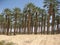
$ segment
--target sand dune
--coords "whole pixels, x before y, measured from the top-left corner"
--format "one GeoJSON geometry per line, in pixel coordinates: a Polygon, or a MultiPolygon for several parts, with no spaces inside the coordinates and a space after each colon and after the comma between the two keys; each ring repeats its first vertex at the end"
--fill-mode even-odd
{"type": "Polygon", "coordinates": [[[10,36],[4,35],[0,35],[0,41],[3,40],[7,41],[8,42],[12,42],[17,44],[15,45],[60,45],[60,34],[56,35],[20,35],[10,36]]]}

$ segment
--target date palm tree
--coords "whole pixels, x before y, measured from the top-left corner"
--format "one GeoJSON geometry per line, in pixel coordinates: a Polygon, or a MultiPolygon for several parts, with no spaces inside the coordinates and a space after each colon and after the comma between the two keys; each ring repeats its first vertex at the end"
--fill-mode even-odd
{"type": "Polygon", "coordinates": [[[14,8],[13,12],[14,18],[14,22],[15,20],[14,25],[14,36],[16,34],[17,24],[20,13],[21,9],[20,11],[20,8],[14,8]]]}
{"type": "Polygon", "coordinates": [[[60,16],[58,14],[55,19],[56,19],[57,23],[57,34],[60,33],[59,27],[60,21],[59,23],[60,16]]]}
{"type": "Polygon", "coordinates": [[[42,17],[42,21],[43,33],[45,34],[46,29],[45,31],[46,24],[47,16],[45,9],[42,9],[42,14],[43,12],[42,17]]]}
{"type": "Polygon", "coordinates": [[[35,7],[34,11],[35,15],[35,19],[34,22],[35,20],[34,24],[35,24],[34,34],[37,34],[38,25],[38,21],[39,9],[38,7],[35,7]]]}
{"type": "Polygon", "coordinates": [[[9,33],[10,24],[10,20],[11,10],[7,8],[5,9],[4,10],[4,11],[6,19],[6,24],[7,32],[7,36],[9,33]]]}
{"type": "Polygon", "coordinates": [[[27,29],[28,27],[27,33],[32,33],[33,29],[33,26],[32,26],[31,26],[33,21],[32,20],[32,16],[35,5],[32,3],[28,3],[24,9],[25,9],[26,14],[27,18],[26,16],[27,20],[28,24],[27,22],[27,29]],[[32,27],[32,29],[30,28],[32,27]]]}
{"type": "MultiPolygon", "coordinates": [[[[1,13],[0,16],[0,31],[3,31],[4,32],[5,31],[1,29],[3,28],[4,17],[1,13]]],[[[2,32],[0,32],[0,33],[1,33],[2,32]]],[[[5,33],[3,33],[3,34],[4,34],[5,33]]]]}
{"type": "Polygon", "coordinates": [[[45,3],[44,7],[48,7],[48,15],[49,13],[48,17],[47,26],[47,35],[49,33],[49,29],[50,25],[49,27],[50,23],[49,21],[50,19],[51,14],[52,16],[52,34],[54,34],[54,23],[55,19],[54,21],[55,16],[55,12],[57,8],[58,4],[58,0],[44,0],[44,4],[45,3]]]}

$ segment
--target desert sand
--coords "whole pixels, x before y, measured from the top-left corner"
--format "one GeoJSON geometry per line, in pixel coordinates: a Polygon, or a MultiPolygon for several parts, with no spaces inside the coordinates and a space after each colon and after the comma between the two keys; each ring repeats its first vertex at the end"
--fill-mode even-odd
{"type": "Polygon", "coordinates": [[[12,42],[17,44],[15,45],[60,45],[60,34],[52,35],[41,35],[37,34],[39,35],[20,35],[10,36],[4,35],[0,35],[0,41],[3,40],[7,41],[8,42],[12,42]]]}

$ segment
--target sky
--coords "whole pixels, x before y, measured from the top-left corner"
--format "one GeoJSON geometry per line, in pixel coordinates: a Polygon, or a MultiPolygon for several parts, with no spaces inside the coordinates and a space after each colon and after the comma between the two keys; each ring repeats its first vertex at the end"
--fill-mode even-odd
{"type": "Polygon", "coordinates": [[[0,0],[0,13],[3,12],[4,9],[7,8],[12,9],[16,7],[21,8],[19,9],[23,10],[24,6],[30,2],[31,2],[35,5],[39,7],[43,8],[43,0],[0,0]]]}

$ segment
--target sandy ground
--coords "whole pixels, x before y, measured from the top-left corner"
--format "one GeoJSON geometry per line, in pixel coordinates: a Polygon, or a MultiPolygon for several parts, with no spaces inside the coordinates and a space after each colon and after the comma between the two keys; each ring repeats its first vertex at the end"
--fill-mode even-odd
{"type": "Polygon", "coordinates": [[[17,44],[15,45],[60,45],[60,34],[56,35],[20,35],[10,36],[4,35],[0,35],[0,41],[3,40],[8,41],[6,42],[10,41],[8,42],[13,42],[17,44]]]}

